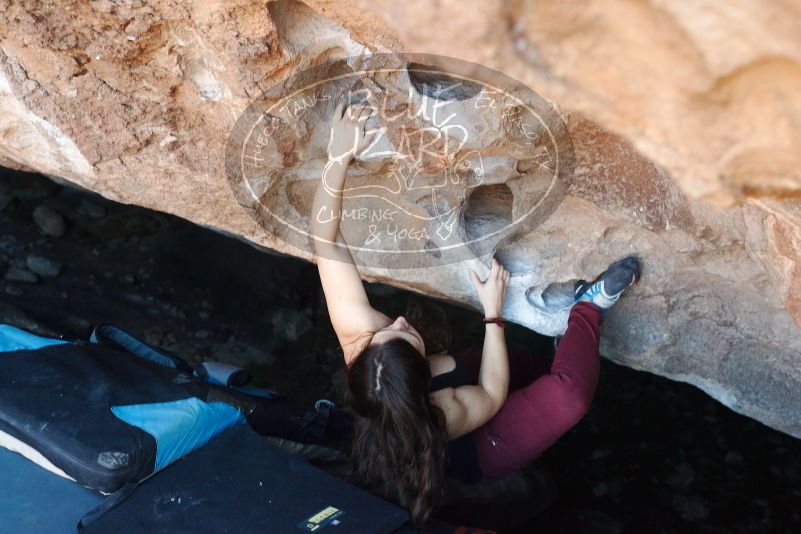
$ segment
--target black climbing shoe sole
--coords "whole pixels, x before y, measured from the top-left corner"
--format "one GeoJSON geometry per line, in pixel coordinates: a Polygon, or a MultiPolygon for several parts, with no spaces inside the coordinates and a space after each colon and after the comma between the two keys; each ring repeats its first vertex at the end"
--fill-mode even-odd
{"type": "Polygon", "coordinates": [[[577,300],[591,287],[596,283],[602,280],[604,281],[604,290],[610,297],[620,293],[638,281],[641,274],[641,262],[637,256],[632,255],[622,259],[613,263],[599,276],[594,281],[590,282],[580,280],[576,283],[574,291],[574,299],[577,300]]]}

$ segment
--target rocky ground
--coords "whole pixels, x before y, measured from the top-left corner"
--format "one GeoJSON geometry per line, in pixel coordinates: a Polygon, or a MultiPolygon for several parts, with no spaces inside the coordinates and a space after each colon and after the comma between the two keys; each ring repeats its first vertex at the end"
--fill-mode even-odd
{"type": "MultiPolygon", "coordinates": [[[[314,266],[291,258],[274,255],[171,216],[108,201],[92,193],[62,187],[42,176],[2,170],[0,179],[0,321],[50,335],[63,334],[85,337],[98,322],[111,321],[195,363],[212,358],[249,367],[257,385],[277,387],[305,406],[322,397],[341,400],[341,358],[327,316],[314,266]]],[[[801,532],[801,442],[729,410],[693,387],[603,361],[596,401],[587,417],[535,463],[536,472],[548,474],[558,488],[550,508],[510,532],[801,532]]],[[[479,316],[473,312],[385,286],[371,285],[368,289],[376,305],[388,314],[402,313],[432,327],[425,334],[430,344],[459,350],[480,342],[479,316]]],[[[509,343],[548,351],[553,342],[521,328],[509,328],[509,343]]]]}

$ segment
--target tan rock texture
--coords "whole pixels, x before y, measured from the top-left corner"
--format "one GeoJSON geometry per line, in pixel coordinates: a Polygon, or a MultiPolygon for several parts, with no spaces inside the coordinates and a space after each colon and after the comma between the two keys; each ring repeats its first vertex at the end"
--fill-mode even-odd
{"type": "MultiPolygon", "coordinates": [[[[574,146],[574,172],[561,197],[539,221],[497,242],[497,254],[514,274],[505,315],[516,322],[552,336],[564,330],[568,303],[564,294],[576,279],[593,277],[615,258],[637,251],[646,265],[642,281],[610,313],[604,327],[603,354],[616,362],[695,384],[731,408],[801,438],[801,210],[798,163],[801,145],[801,5],[793,1],[669,2],[476,1],[444,2],[333,1],[81,2],[11,1],[0,3],[0,164],[39,171],[114,199],[170,213],[266,247],[310,259],[307,247],[290,245],[252,216],[252,208],[231,192],[225,166],[226,144],[236,123],[251,102],[313,65],[366,52],[433,52],[485,64],[525,83],[558,107],[574,146]]],[[[325,156],[326,108],[320,104],[301,123],[306,144],[290,140],[270,156],[280,161],[287,187],[280,213],[301,222],[308,217],[311,189],[318,175],[308,171],[325,156]]],[[[487,257],[422,269],[363,268],[364,277],[476,306],[466,269],[487,257]]],[[[471,214],[498,216],[507,197],[518,203],[534,186],[519,186],[510,170],[471,214]]],[[[515,156],[497,167],[525,173],[525,158],[515,156]]],[[[355,164],[380,183],[390,178],[377,167],[355,164]]],[[[504,137],[490,131],[480,139],[505,144],[504,137]]],[[[464,223],[470,196],[464,195],[459,225],[464,223]]]]}
{"type": "Polygon", "coordinates": [[[725,2],[650,0],[634,2],[622,0],[581,1],[577,0],[479,0],[431,2],[426,1],[360,0],[345,3],[334,0],[309,0],[311,4],[346,25],[355,5],[393,29],[410,50],[462,58],[495,68],[535,88],[542,96],[584,114],[630,140],[639,151],[665,168],[688,195],[717,206],[731,206],[746,197],[801,198],[801,49],[801,3],[791,0],[732,0],[725,2]]]}

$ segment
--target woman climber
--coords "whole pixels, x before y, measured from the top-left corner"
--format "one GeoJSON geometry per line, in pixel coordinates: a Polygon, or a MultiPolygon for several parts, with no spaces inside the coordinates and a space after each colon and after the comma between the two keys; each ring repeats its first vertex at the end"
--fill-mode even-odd
{"type": "MultiPolygon", "coordinates": [[[[394,320],[371,307],[357,269],[340,230],[340,219],[312,217],[311,232],[318,268],[332,324],[343,350],[347,371],[347,398],[355,419],[352,453],[358,482],[366,488],[407,508],[415,524],[422,525],[431,513],[443,491],[446,476],[470,483],[491,482],[523,467],[549,447],[588,412],[599,377],[599,331],[604,311],[614,305],[623,291],[640,279],[640,262],[633,256],[614,263],[593,282],[579,282],[575,288],[575,302],[569,314],[568,326],[552,361],[526,352],[506,351],[502,313],[509,272],[494,259],[485,281],[473,271],[469,273],[485,315],[484,349],[455,357],[443,354],[426,357],[423,338],[402,316],[394,320]]],[[[368,146],[372,136],[363,129],[371,111],[365,103],[344,109],[342,103],[335,109],[328,151],[328,162],[313,201],[312,213],[341,213],[343,188],[349,161],[368,146]]]]}

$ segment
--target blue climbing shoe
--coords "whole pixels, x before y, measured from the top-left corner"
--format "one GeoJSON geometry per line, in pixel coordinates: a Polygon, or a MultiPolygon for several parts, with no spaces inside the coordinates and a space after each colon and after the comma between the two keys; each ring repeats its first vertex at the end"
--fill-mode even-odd
{"type": "Polygon", "coordinates": [[[581,280],[576,283],[574,291],[575,302],[590,302],[605,310],[613,306],[618,300],[623,291],[638,281],[641,273],[641,267],[640,260],[635,256],[629,256],[610,265],[608,269],[592,282],[581,280]]]}

